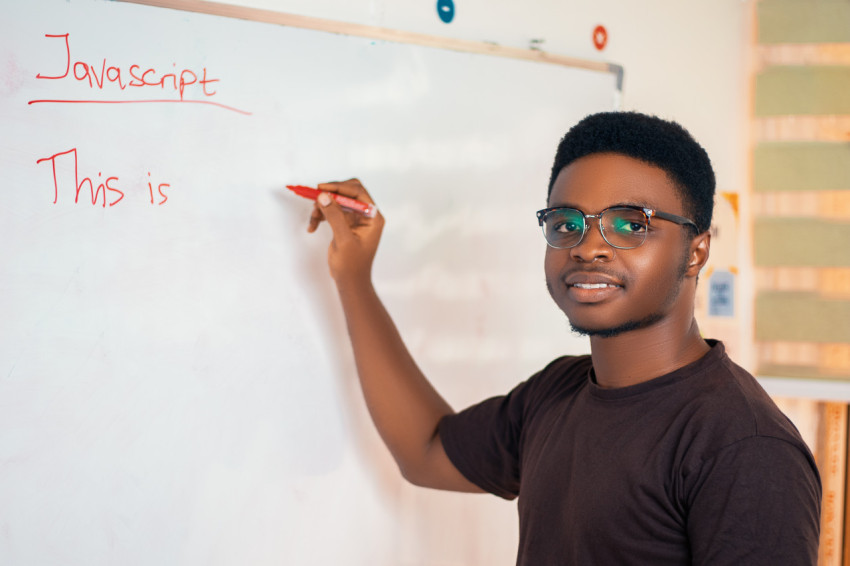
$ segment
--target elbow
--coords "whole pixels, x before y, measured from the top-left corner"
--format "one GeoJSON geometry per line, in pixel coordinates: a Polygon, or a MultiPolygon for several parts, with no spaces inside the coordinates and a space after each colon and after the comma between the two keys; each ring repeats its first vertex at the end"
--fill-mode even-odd
{"type": "Polygon", "coordinates": [[[450,466],[436,430],[429,439],[414,450],[400,451],[393,451],[396,463],[403,478],[411,484],[420,487],[441,489],[444,483],[446,472],[450,466]]]}
{"type": "Polygon", "coordinates": [[[397,462],[400,473],[404,480],[413,485],[419,487],[431,487],[426,473],[424,473],[421,466],[414,465],[397,462]]]}
{"type": "Polygon", "coordinates": [[[439,489],[443,489],[443,482],[441,476],[441,469],[439,462],[435,462],[427,457],[404,460],[397,460],[397,465],[403,479],[414,486],[428,488],[439,489]]]}

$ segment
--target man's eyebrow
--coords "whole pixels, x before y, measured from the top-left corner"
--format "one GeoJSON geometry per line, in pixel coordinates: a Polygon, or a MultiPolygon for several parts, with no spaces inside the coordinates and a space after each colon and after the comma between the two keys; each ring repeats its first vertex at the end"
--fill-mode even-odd
{"type": "MultiPolygon", "coordinates": [[[[628,207],[647,208],[654,209],[655,207],[645,201],[622,201],[620,202],[611,204],[596,212],[597,213],[603,210],[619,207],[628,207]]],[[[594,212],[590,212],[573,203],[554,203],[547,208],[572,208],[592,215],[594,212]]]]}
{"type": "Polygon", "coordinates": [[[625,201],[611,206],[635,207],[642,208],[649,208],[651,209],[656,208],[645,201],[625,201]]]}

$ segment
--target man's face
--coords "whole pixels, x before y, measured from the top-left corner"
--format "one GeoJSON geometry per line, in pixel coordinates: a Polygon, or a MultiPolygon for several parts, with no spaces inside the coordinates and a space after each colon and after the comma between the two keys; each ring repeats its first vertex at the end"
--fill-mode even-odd
{"type": "MultiPolygon", "coordinates": [[[[686,274],[696,278],[698,267],[689,267],[689,246],[680,225],[656,218],[652,220],[644,243],[635,249],[618,249],[609,245],[600,235],[598,219],[588,219],[590,227],[579,245],[569,249],[546,248],[545,273],[550,295],[566,315],[575,331],[593,336],[613,336],[636,329],[649,327],[670,316],[692,316],[692,286],[689,297],[680,293],[686,274]]],[[[575,161],[561,171],[554,184],[548,206],[568,206],[593,215],[615,205],[636,205],[684,216],[684,211],[674,185],[662,169],[619,154],[606,153],[589,155],[575,161]]]]}

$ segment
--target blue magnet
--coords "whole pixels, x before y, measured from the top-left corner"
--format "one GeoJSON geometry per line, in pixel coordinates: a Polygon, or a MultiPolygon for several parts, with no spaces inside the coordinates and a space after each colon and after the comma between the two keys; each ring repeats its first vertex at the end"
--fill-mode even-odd
{"type": "Polygon", "coordinates": [[[444,23],[449,23],[453,20],[455,12],[454,2],[451,0],[438,0],[437,5],[437,11],[440,18],[444,23]]]}

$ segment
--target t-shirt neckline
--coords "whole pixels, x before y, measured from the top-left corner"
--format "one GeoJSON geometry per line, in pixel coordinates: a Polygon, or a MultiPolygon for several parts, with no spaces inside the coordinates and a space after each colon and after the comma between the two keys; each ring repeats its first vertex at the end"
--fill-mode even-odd
{"type": "Polygon", "coordinates": [[[672,372],[635,385],[617,388],[604,388],[598,385],[593,376],[593,369],[592,365],[588,368],[587,379],[590,394],[594,397],[605,400],[611,400],[622,399],[644,394],[702,374],[711,369],[725,357],[725,348],[721,341],[706,339],[710,349],[703,357],[672,372]]]}

